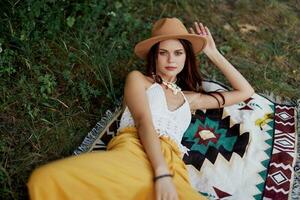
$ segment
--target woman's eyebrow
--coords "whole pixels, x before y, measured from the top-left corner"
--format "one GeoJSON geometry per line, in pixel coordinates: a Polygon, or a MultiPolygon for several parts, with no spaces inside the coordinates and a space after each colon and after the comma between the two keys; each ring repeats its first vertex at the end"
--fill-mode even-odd
{"type": "MultiPolygon", "coordinates": [[[[185,49],[183,49],[177,49],[174,51],[181,51],[185,49]]],[[[160,48],[162,49],[158,49],[164,51],[169,51],[165,49],[160,48]]]]}

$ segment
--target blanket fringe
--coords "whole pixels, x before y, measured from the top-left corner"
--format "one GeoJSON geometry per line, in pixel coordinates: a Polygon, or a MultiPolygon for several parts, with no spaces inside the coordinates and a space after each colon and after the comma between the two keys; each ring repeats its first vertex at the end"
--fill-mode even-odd
{"type": "Polygon", "coordinates": [[[91,149],[92,146],[99,136],[100,133],[106,128],[109,123],[116,115],[122,108],[121,101],[118,101],[117,106],[116,106],[114,111],[109,110],[106,110],[105,115],[101,117],[101,118],[87,135],[84,139],[83,141],[77,149],[73,151],[73,154],[78,155],[82,153],[87,152],[91,149]]]}
{"type": "Polygon", "coordinates": [[[276,104],[284,105],[293,106],[297,108],[299,105],[300,99],[292,99],[288,97],[283,97],[276,95],[272,92],[268,91],[264,91],[263,93],[256,93],[266,98],[272,102],[276,104]]]}

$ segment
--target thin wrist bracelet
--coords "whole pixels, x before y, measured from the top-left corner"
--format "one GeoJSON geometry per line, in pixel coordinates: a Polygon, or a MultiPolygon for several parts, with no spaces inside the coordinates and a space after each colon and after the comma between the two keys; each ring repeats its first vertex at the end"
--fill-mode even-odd
{"type": "Polygon", "coordinates": [[[173,175],[171,174],[165,174],[161,175],[154,177],[153,181],[154,179],[154,182],[159,179],[165,177],[173,177],[173,175]]]}

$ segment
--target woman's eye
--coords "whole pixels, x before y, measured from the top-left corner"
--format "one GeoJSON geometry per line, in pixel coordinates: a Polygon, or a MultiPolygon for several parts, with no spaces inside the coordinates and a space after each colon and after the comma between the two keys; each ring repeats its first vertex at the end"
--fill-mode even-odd
{"type": "Polygon", "coordinates": [[[182,55],[184,53],[180,52],[175,52],[175,55],[182,55]]]}
{"type": "Polygon", "coordinates": [[[167,53],[165,52],[159,52],[160,55],[165,55],[167,53]]]}

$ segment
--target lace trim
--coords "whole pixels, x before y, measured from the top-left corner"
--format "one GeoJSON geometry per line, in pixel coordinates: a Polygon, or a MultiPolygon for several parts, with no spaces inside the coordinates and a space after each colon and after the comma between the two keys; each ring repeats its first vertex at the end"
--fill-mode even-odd
{"type": "MultiPolygon", "coordinates": [[[[171,136],[167,133],[162,133],[162,131],[161,130],[157,130],[156,128],[156,131],[158,135],[158,137],[165,136],[166,136],[171,139],[171,140],[177,144],[177,146],[182,154],[183,157],[186,153],[188,157],[189,156],[188,151],[190,151],[190,149],[183,145],[179,142],[177,141],[179,140],[175,140],[177,139],[171,136]]],[[[122,129],[126,128],[127,127],[131,127],[135,128],[137,127],[133,124],[134,125],[128,125],[123,127],[119,127],[119,129],[117,131],[117,136],[118,134],[118,133],[122,131],[122,129]]]]}

